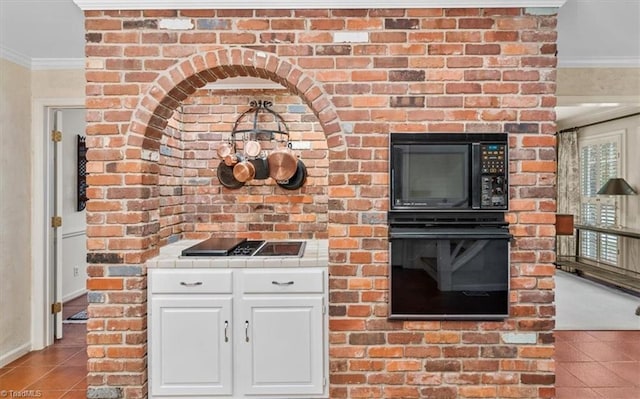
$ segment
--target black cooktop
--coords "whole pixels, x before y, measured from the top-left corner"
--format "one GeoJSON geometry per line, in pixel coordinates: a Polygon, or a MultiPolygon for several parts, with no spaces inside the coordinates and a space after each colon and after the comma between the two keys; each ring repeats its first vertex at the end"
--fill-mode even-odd
{"type": "Polygon", "coordinates": [[[247,240],[246,238],[228,238],[212,237],[182,251],[182,256],[229,256],[232,250],[247,240]]]}
{"type": "Polygon", "coordinates": [[[304,248],[304,241],[286,241],[280,242],[274,241],[272,242],[267,242],[256,252],[255,256],[301,256],[304,248]]]}
{"type": "Polygon", "coordinates": [[[302,256],[304,248],[305,241],[278,241],[248,240],[245,238],[223,238],[213,237],[188,248],[182,251],[182,256],[290,256],[302,256]]]}

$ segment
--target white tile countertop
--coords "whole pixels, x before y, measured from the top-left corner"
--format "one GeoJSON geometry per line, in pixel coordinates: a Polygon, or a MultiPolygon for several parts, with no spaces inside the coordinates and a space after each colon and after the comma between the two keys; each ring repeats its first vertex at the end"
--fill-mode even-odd
{"type": "Polygon", "coordinates": [[[304,254],[300,257],[284,256],[280,257],[274,256],[181,256],[182,251],[198,243],[203,240],[182,240],[162,247],[158,256],[148,260],[145,265],[150,268],[261,268],[268,267],[272,268],[317,267],[328,267],[328,240],[300,240],[296,239],[284,241],[305,241],[304,254]]]}

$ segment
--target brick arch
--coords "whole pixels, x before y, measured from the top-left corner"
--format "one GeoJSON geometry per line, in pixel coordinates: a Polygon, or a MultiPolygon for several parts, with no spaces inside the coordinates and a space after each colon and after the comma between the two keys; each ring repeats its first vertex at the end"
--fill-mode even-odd
{"type": "Polygon", "coordinates": [[[339,117],[323,89],[312,79],[296,66],[272,54],[245,48],[232,48],[196,54],[178,63],[158,77],[145,96],[141,99],[135,112],[129,130],[131,134],[128,140],[128,144],[151,150],[157,150],[160,144],[160,140],[171,116],[180,103],[208,83],[231,77],[248,76],[271,80],[284,86],[292,93],[298,95],[315,114],[325,133],[329,151],[344,151],[345,142],[343,138],[339,117]]]}

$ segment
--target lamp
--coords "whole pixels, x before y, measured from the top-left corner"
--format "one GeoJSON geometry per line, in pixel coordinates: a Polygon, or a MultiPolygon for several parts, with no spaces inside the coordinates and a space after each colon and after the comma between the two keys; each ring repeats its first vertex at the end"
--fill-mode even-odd
{"type": "Polygon", "coordinates": [[[602,195],[632,195],[638,193],[622,178],[611,178],[601,187],[597,194],[602,195]]]}
{"type": "Polygon", "coordinates": [[[555,225],[556,229],[556,235],[573,235],[574,225],[574,216],[571,214],[556,214],[556,221],[555,225]]]}

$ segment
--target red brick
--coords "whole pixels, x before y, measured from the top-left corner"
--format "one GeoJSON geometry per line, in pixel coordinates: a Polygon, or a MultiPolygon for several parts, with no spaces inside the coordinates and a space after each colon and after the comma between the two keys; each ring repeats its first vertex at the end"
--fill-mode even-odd
{"type": "Polygon", "coordinates": [[[85,21],[85,28],[87,31],[98,30],[118,30],[122,29],[122,24],[120,20],[116,19],[99,19],[87,18],[85,21]]]}
{"type": "Polygon", "coordinates": [[[220,33],[219,40],[220,44],[251,44],[256,43],[256,35],[249,33],[220,33]]]}
{"type": "Polygon", "coordinates": [[[460,393],[460,397],[465,398],[465,397],[474,398],[491,398],[496,397],[497,392],[496,387],[490,386],[460,386],[457,391],[460,393]]]}
{"type": "Polygon", "coordinates": [[[201,32],[196,33],[182,33],[179,38],[179,42],[184,44],[201,43],[206,43],[213,44],[217,43],[217,33],[201,32]]]}
{"type": "Polygon", "coordinates": [[[92,290],[123,290],[123,278],[92,278],[87,281],[87,289],[92,290]]]}
{"type": "Polygon", "coordinates": [[[139,32],[132,32],[107,32],[103,34],[103,43],[137,43],[139,40],[139,32]]]}

